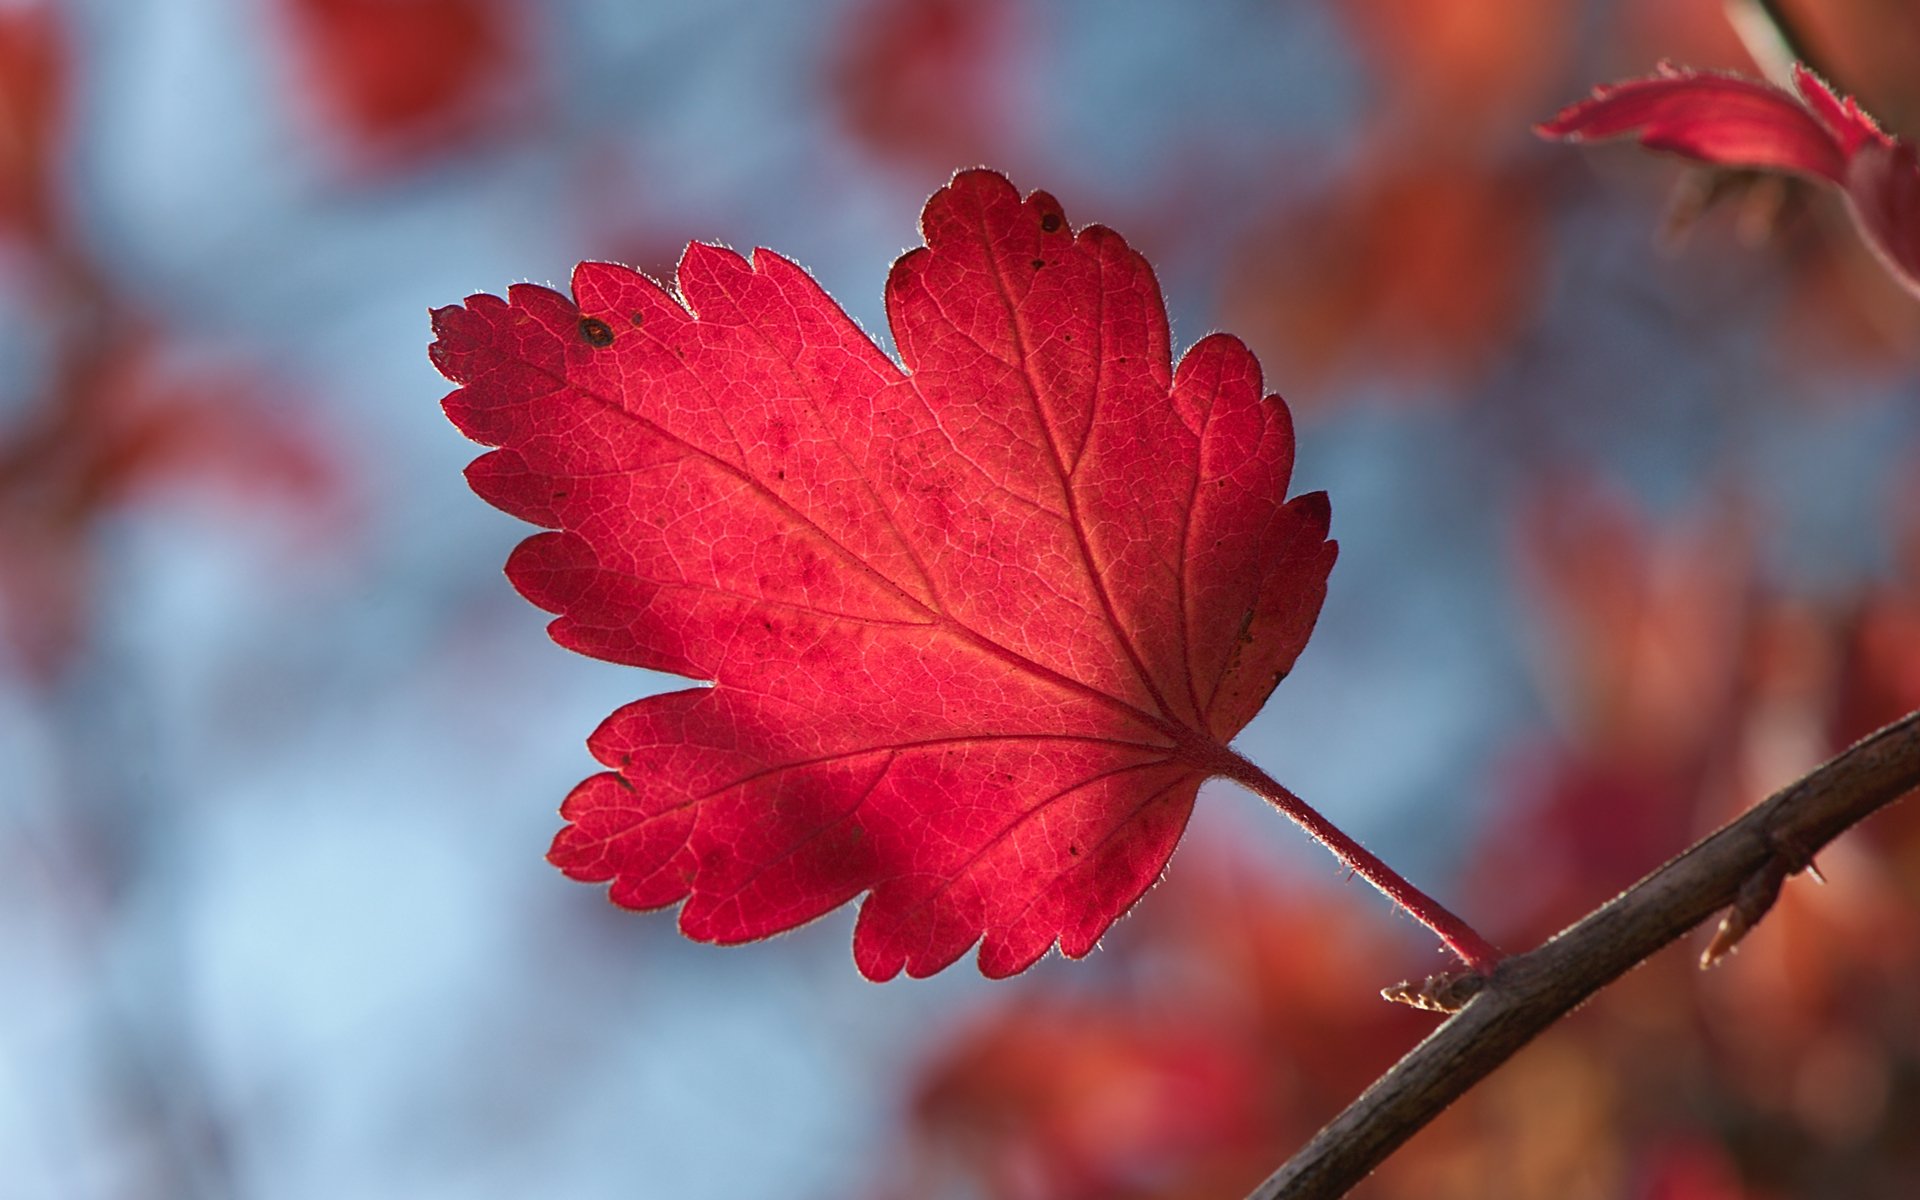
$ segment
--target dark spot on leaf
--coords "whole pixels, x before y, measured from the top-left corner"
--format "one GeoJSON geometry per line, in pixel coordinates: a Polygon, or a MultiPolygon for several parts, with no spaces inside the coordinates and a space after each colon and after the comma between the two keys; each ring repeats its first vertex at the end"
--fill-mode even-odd
{"type": "Polygon", "coordinates": [[[630,314],[631,323],[636,327],[644,324],[644,313],[637,310],[630,314]]]}
{"type": "Polygon", "coordinates": [[[1078,857],[1080,853],[1080,848],[1074,844],[1069,844],[1069,854],[1074,857],[1078,857]]]}
{"type": "Polygon", "coordinates": [[[1049,233],[1057,231],[1061,227],[1062,221],[1061,216],[1057,213],[1050,212],[1043,215],[1040,221],[1042,230],[1049,233]]]}
{"type": "Polygon", "coordinates": [[[781,468],[776,470],[776,478],[783,481],[786,477],[786,473],[783,468],[781,468]]]}
{"type": "Polygon", "coordinates": [[[1031,266],[1037,270],[1043,268],[1045,265],[1045,260],[1038,258],[1031,260],[1031,266]]]}
{"type": "Polygon", "coordinates": [[[605,321],[592,317],[583,317],[579,323],[579,329],[582,336],[591,346],[604,347],[610,345],[613,340],[613,332],[605,321]]]}

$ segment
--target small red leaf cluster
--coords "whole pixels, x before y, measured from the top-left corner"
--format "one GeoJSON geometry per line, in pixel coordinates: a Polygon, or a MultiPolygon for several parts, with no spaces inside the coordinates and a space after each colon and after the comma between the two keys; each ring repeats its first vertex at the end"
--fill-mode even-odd
{"type": "Polygon", "coordinates": [[[679,924],[691,938],[733,943],[789,930],[865,893],[853,942],[858,967],[872,979],[940,971],[977,942],[987,975],[1021,972],[1055,944],[1077,958],[1157,879],[1185,826],[1199,783],[1233,761],[1226,748],[1304,647],[1334,558],[1324,494],[1286,499],[1294,446],[1288,413],[1237,339],[1211,335],[1174,364],[1159,287],[1147,263],[1108,228],[1073,229],[1052,196],[1020,196],[1001,175],[971,170],[934,195],[921,218],[926,246],[899,259],[886,286],[896,365],[797,267],[776,255],[691,246],[678,268],[678,295],[627,268],[583,263],[571,298],[528,284],[435,312],[434,363],[459,385],[445,409],[464,433],[496,449],[469,468],[474,490],[505,511],[547,529],[514,552],[507,574],[528,599],[556,614],[554,638],[583,653],[714,682],[617,711],[589,742],[606,770],[570,795],[550,858],[575,879],[611,882],[615,902],[642,909],[684,902],[679,924]]]}

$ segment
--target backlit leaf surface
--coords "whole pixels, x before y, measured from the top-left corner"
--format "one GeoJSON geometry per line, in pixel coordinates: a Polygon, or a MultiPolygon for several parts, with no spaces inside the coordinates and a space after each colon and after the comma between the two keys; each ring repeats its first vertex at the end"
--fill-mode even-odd
{"type": "Polygon", "coordinates": [[[1211,335],[1173,364],[1161,294],[1149,265],[1108,228],[1072,229],[1054,198],[973,170],[930,199],[920,224],[926,244],[895,263],[885,295],[900,364],[885,355],[801,269],[775,254],[689,246],[673,293],[626,267],[582,263],[569,297],[531,284],[436,311],[433,361],[458,384],[445,409],[465,434],[496,449],[468,469],[474,490],[501,509],[547,529],[516,549],[507,574],[527,599],[555,614],[555,640],[582,653],[713,682],[619,709],[589,741],[606,768],[569,795],[549,858],[575,879],[610,882],[614,901],[642,910],[683,902],[679,924],[691,938],[734,943],[783,932],[865,893],[853,941],[858,968],[873,979],[938,972],[979,941],[981,970],[996,976],[1022,971],[1053,946],[1080,957],[1160,874],[1187,821],[1198,785],[1232,761],[1223,745],[1252,717],[1308,639],[1334,555],[1324,494],[1285,499],[1295,445],[1288,413],[1238,339],[1211,335]]]}

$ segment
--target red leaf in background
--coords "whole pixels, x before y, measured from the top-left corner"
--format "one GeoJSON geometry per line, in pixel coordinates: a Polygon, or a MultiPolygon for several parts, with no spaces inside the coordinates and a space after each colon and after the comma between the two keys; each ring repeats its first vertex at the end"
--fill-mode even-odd
{"type": "Polygon", "coordinates": [[[1752,529],[1732,499],[1655,520],[1603,480],[1564,470],[1534,492],[1523,507],[1515,553],[1526,597],[1545,635],[1538,672],[1568,738],[1595,749],[1600,757],[1668,761],[1691,754],[1718,721],[1746,634],[1755,575],[1752,529]]]}
{"type": "Polygon", "coordinates": [[[555,640],[584,653],[715,682],[621,708],[590,739],[606,771],[574,790],[550,858],[573,878],[611,882],[615,902],[642,909],[684,902],[679,924],[692,938],[737,943],[791,929],[865,893],[853,951],[869,978],[935,973],[979,941],[981,970],[996,977],[1024,970],[1054,944],[1080,957],[1159,875],[1184,827],[1200,781],[1241,761],[1225,748],[1301,652],[1318,612],[1334,553],[1324,493],[1285,499],[1294,448],[1290,418],[1240,341],[1210,335],[1172,366],[1167,321],[1151,267],[1108,228],[1071,229],[1050,195],[1020,196],[1001,175],[973,170],[932,197],[921,219],[926,246],[899,259],[887,284],[888,315],[905,370],[882,353],[802,270],[776,255],[690,246],[678,269],[679,298],[630,269],[588,262],[575,270],[573,299],[531,284],[436,311],[433,361],[461,387],[445,400],[449,417],[474,440],[499,447],[468,470],[476,492],[505,511],[553,530],[523,542],[507,566],[516,588],[553,613],[555,640]]]}
{"type": "Polygon", "coordinates": [[[1371,922],[1334,883],[1295,879],[1280,887],[1243,847],[1205,841],[1182,848],[1185,865],[1157,890],[1154,903],[1114,935],[1102,985],[1062,996],[1027,988],[1011,992],[944,1039],[919,1069],[897,1188],[882,1195],[1083,1198],[1204,1198],[1244,1195],[1345,1102],[1431,1030],[1431,1020],[1405,1006],[1354,1002],[1378,985],[1378,962],[1405,948],[1398,935],[1371,922]]]}
{"type": "Polygon", "coordinates": [[[1507,807],[1490,826],[1470,877],[1503,915],[1503,932],[1516,938],[1549,935],[1591,907],[1592,897],[1624,888],[1700,832],[1696,804],[1703,780],[1720,758],[1751,636],[1756,578],[1751,532],[1735,505],[1721,504],[1655,521],[1624,495],[1576,472],[1562,471],[1524,503],[1515,550],[1523,594],[1537,630],[1536,676],[1559,729],[1507,755],[1502,770],[1507,807]]]}
{"type": "Polygon", "coordinates": [[[1572,105],[1539,128],[1543,135],[1577,141],[1636,135],[1643,146],[1718,165],[1797,172],[1833,183],[1842,183],[1846,153],[1832,130],[1805,102],[1770,84],[1729,74],[1681,70],[1663,65],[1655,76],[1599,87],[1591,99],[1572,105]]]}
{"type": "Polygon", "coordinates": [[[830,84],[838,111],[851,132],[880,155],[940,166],[1000,159],[1009,88],[1004,69],[1015,14],[1006,0],[868,0],[845,11],[838,53],[831,66],[830,84]]]}
{"type": "Polygon", "coordinates": [[[1275,1107],[1264,1089],[1258,1049],[1238,1026],[1209,1024],[1166,1004],[1155,1010],[1109,997],[1074,1000],[1028,995],[992,1014],[943,1048],[941,1057],[927,1065],[912,1106],[917,1148],[912,1195],[971,1194],[965,1190],[937,1186],[939,1174],[961,1174],[992,1197],[1056,1200],[1100,1200],[1153,1193],[1197,1175],[1214,1185],[1204,1195],[1239,1194],[1259,1178],[1259,1168],[1247,1169],[1250,1151],[1266,1152],[1275,1107]]]}
{"type": "Polygon", "coordinates": [[[1498,359],[1529,308],[1537,285],[1542,202],[1535,177],[1521,169],[1471,166],[1396,149],[1362,165],[1340,186],[1311,205],[1283,212],[1255,235],[1239,254],[1223,304],[1266,361],[1293,378],[1313,380],[1345,369],[1389,370],[1424,380],[1437,374],[1464,381],[1498,359]]]}
{"type": "Polygon", "coordinates": [[[1696,1135],[1671,1137],[1649,1149],[1641,1166],[1642,1179],[1633,1193],[1647,1200],[1760,1200],[1759,1196],[1745,1189],[1741,1182],[1737,1167],[1724,1148],[1696,1135]]]}
{"type": "Polygon", "coordinates": [[[1655,76],[1597,88],[1592,99],[1572,105],[1538,128],[1543,136],[1579,141],[1634,135],[1645,146],[1718,166],[1790,172],[1833,184],[1845,193],[1856,221],[1891,273],[1920,296],[1920,167],[1913,142],[1886,135],[1851,99],[1842,100],[1802,66],[1793,69],[1797,95],[1769,84],[1726,74],[1676,69],[1663,64],[1655,76]]]}
{"type": "Polygon", "coordinates": [[[491,114],[501,78],[511,76],[518,61],[515,24],[502,0],[285,0],[298,52],[306,58],[307,74],[321,108],[371,153],[394,153],[470,133],[491,114]]]}
{"type": "Polygon", "coordinates": [[[42,241],[50,234],[53,218],[52,177],[57,167],[57,145],[64,123],[67,86],[67,64],[64,28],[52,3],[0,7],[0,227],[8,227],[42,241]]]}
{"type": "Polygon", "coordinates": [[[0,616],[12,656],[36,679],[52,679],[83,638],[90,608],[90,532],[97,521],[121,507],[168,489],[221,487],[248,497],[280,498],[305,507],[322,508],[337,490],[333,468],[310,433],[258,403],[265,385],[240,373],[185,365],[171,346],[130,320],[74,364],[45,407],[0,442],[0,616]]]}
{"type": "Polygon", "coordinates": [[[1358,49],[1374,63],[1375,85],[1385,92],[1377,106],[1390,120],[1417,131],[1419,143],[1426,146],[1480,136],[1504,146],[1515,123],[1549,96],[1572,42],[1569,0],[1346,0],[1331,9],[1347,27],[1358,49]]]}

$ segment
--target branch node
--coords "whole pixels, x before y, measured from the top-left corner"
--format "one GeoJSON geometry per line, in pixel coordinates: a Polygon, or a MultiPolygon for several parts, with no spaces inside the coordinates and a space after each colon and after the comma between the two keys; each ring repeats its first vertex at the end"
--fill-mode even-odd
{"type": "Polygon", "coordinates": [[[1403,981],[1382,989],[1380,993],[1383,999],[1423,1010],[1451,1014],[1459,1011],[1485,987],[1486,976],[1472,972],[1446,972],[1428,976],[1417,984],[1412,981],[1403,981]]]}
{"type": "Polygon", "coordinates": [[[1769,859],[1740,885],[1734,900],[1700,958],[1700,967],[1704,970],[1715,965],[1735,948],[1769,911],[1777,898],[1784,880],[1795,868],[1778,855],[1769,859]]]}

